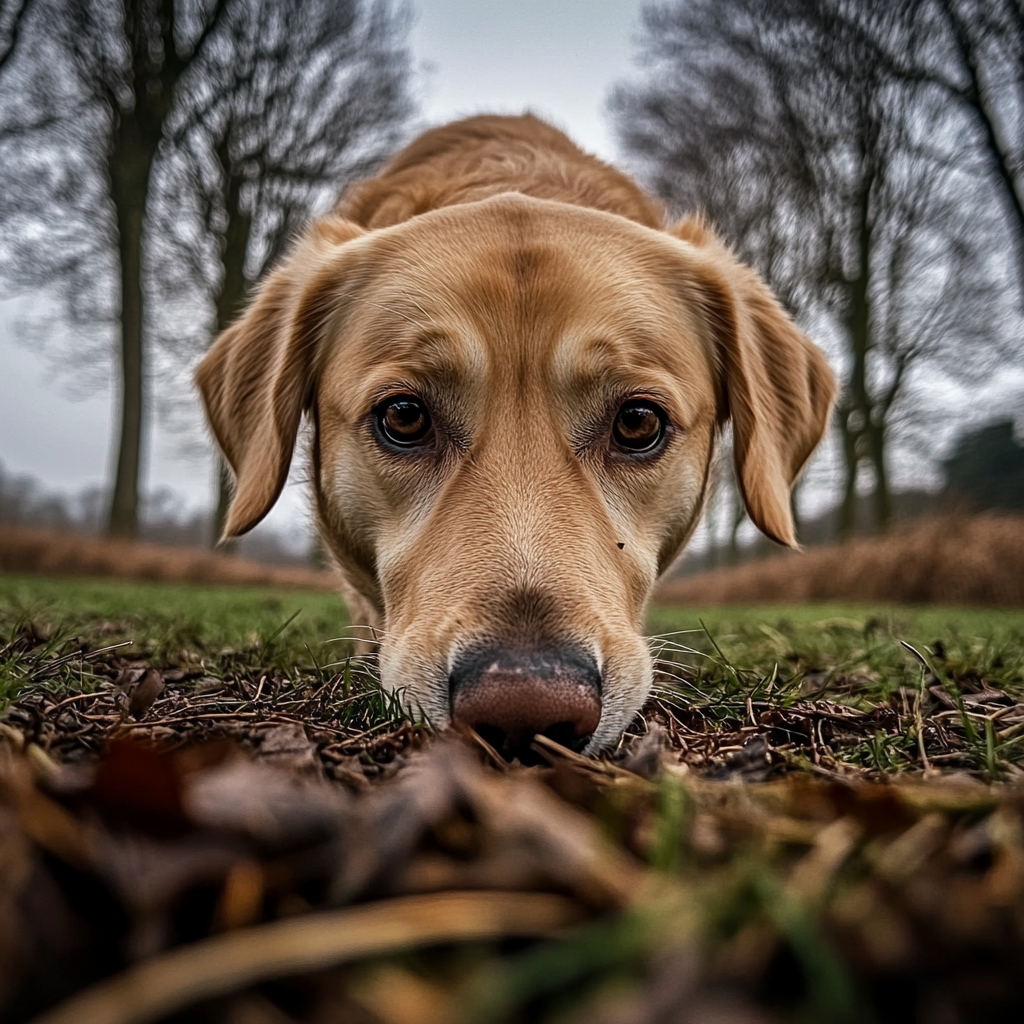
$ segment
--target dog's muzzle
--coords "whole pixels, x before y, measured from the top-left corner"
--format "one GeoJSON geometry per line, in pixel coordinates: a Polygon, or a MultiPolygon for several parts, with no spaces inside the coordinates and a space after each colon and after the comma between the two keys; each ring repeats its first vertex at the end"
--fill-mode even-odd
{"type": "Polygon", "coordinates": [[[517,758],[524,763],[535,763],[537,759],[530,746],[535,735],[541,734],[575,751],[583,750],[596,730],[601,716],[601,676],[594,658],[580,646],[570,645],[541,649],[516,650],[492,647],[467,651],[456,662],[449,679],[452,722],[471,727],[508,760],[517,758]]]}

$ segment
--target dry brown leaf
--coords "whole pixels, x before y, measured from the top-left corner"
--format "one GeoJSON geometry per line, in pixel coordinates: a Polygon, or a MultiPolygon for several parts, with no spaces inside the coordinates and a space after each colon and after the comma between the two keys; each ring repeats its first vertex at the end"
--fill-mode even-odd
{"type": "Polygon", "coordinates": [[[128,699],[128,712],[137,721],[142,719],[163,692],[165,687],[164,679],[161,673],[155,668],[149,668],[131,688],[128,699]]]}
{"type": "Polygon", "coordinates": [[[385,964],[367,972],[352,986],[351,995],[355,1002],[369,1010],[384,1024],[455,1024],[459,1018],[455,999],[452,994],[440,986],[391,964],[385,964]]]}
{"type": "Polygon", "coordinates": [[[430,944],[493,939],[508,936],[546,936],[579,920],[580,910],[574,901],[553,895],[480,892],[407,897],[347,909],[304,916],[229,933],[154,957],[84,992],[37,1018],[34,1024],[142,1024],[180,1010],[200,1000],[231,993],[258,982],[430,944]]]}
{"type": "Polygon", "coordinates": [[[304,773],[317,773],[319,769],[319,762],[316,756],[316,745],[308,738],[305,727],[299,723],[286,722],[272,724],[260,729],[258,751],[261,758],[270,762],[276,766],[304,773]]]}

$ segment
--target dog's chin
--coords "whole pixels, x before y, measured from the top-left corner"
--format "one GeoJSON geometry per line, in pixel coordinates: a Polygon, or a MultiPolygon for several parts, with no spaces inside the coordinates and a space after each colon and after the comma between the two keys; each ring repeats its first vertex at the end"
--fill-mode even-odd
{"type": "Polygon", "coordinates": [[[447,671],[440,667],[426,664],[419,659],[405,660],[388,649],[386,643],[380,650],[379,659],[381,686],[385,691],[396,693],[402,705],[414,721],[424,723],[439,730],[450,724],[450,703],[447,671]]]}
{"type": "Polygon", "coordinates": [[[582,753],[586,755],[595,755],[613,747],[641,710],[653,685],[653,667],[646,656],[642,661],[614,674],[608,673],[602,703],[602,714],[597,728],[582,753]]]}

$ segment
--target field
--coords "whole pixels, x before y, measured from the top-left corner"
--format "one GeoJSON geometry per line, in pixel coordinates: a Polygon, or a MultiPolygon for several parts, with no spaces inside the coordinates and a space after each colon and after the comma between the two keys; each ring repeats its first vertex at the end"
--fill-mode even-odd
{"type": "Polygon", "coordinates": [[[1024,611],[831,604],[702,609],[658,606],[648,622],[661,673],[656,694],[618,749],[594,760],[539,742],[535,767],[509,766],[477,740],[436,737],[375,687],[371,666],[350,657],[342,603],[324,592],[7,576],[0,582],[0,966],[0,1018],[22,1021],[66,998],[51,1021],[141,1020],[422,1022],[441,1021],[956,1021],[1021,1019],[1024,953],[1024,611]]]}
{"type": "MultiPolygon", "coordinates": [[[[829,605],[697,609],[656,606],[648,621],[661,670],[658,693],[645,718],[664,729],[665,742],[681,761],[695,768],[725,768],[720,755],[759,736],[768,740],[773,768],[877,774],[923,770],[922,745],[929,764],[960,768],[992,780],[1014,777],[1024,761],[1024,715],[1024,612],[1011,610],[829,605]]],[[[228,681],[235,689],[257,685],[266,674],[295,689],[321,693],[341,674],[365,687],[367,702],[378,698],[367,669],[350,659],[349,632],[342,602],[335,594],[303,591],[7,576],[0,578],[0,626],[7,635],[0,668],[0,699],[11,700],[26,686],[30,694],[89,692],[117,719],[109,690],[120,674],[156,666],[180,700],[180,724],[191,731],[189,684],[198,679],[228,681]]],[[[67,754],[97,753],[107,734],[97,723],[88,747],[79,728],[67,754]]],[[[337,724],[333,706],[326,700],[314,718],[325,727],[337,724]]],[[[234,704],[225,697],[223,726],[245,723],[229,717],[234,704]]],[[[133,729],[139,736],[148,728],[146,716],[133,729]]],[[[250,704],[248,693],[232,699],[250,704]]]]}
{"type": "Polygon", "coordinates": [[[739,601],[816,602],[855,598],[871,605],[888,602],[999,607],[1024,606],[1024,516],[988,513],[974,516],[949,516],[912,520],[885,534],[828,546],[809,548],[802,553],[786,552],[758,561],[688,577],[669,578],[661,588],[662,599],[695,606],[734,604],[739,601]]]}
{"type": "Polygon", "coordinates": [[[287,568],[254,562],[201,548],[180,548],[86,534],[0,524],[0,574],[48,574],[63,577],[108,578],[170,583],[227,584],[328,591],[336,587],[331,573],[300,567],[287,568]]]}

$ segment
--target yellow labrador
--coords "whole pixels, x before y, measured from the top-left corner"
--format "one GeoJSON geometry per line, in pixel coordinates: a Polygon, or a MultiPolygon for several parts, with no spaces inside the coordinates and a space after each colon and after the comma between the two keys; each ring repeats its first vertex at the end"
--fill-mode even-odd
{"type": "Polygon", "coordinates": [[[652,662],[642,632],[645,608],[656,581],[678,555],[700,519],[717,432],[731,418],[738,478],[749,515],[761,530],[782,544],[795,544],[789,489],[826,428],[835,383],[822,355],[793,324],[754,272],[740,264],[698,219],[664,227],[661,208],[624,175],[579,150],[565,135],[532,116],[468,119],[428,132],[401,153],[379,176],[350,189],[332,215],[314,223],[264,283],[241,319],[220,336],[196,372],[210,424],[237,480],[224,536],[241,535],[265,517],[284,485],[303,412],[312,420],[311,474],[320,532],[343,577],[352,619],[380,629],[380,678],[436,723],[454,720],[474,727],[510,756],[525,751],[536,732],[590,753],[614,742],[644,702],[652,683],[652,662]]]}

